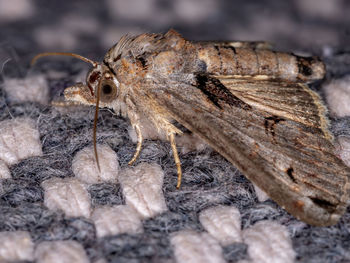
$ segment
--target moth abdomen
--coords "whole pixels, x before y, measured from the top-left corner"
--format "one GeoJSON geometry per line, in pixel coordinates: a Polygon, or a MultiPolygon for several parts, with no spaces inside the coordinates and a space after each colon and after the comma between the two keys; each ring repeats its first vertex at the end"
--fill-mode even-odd
{"type": "Polygon", "coordinates": [[[318,80],[323,78],[325,74],[325,66],[323,62],[317,57],[307,57],[295,56],[297,61],[298,69],[298,78],[307,82],[310,81],[318,80]]]}
{"type": "Polygon", "coordinates": [[[325,73],[325,65],[316,57],[302,57],[289,53],[277,52],[266,49],[242,48],[238,48],[228,44],[226,45],[219,45],[214,43],[213,45],[199,45],[198,50],[198,57],[200,61],[206,65],[205,70],[210,74],[232,76],[236,78],[274,79],[285,80],[295,82],[309,82],[323,78],[325,73]]]}

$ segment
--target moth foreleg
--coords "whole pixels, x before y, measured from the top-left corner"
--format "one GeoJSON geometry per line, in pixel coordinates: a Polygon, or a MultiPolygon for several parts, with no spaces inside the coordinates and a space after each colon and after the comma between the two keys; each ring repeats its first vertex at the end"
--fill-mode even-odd
{"type": "Polygon", "coordinates": [[[178,179],[176,188],[179,189],[181,185],[182,175],[181,163],[179,158],[176,146],[175,139],[175,133],[171,133],[169,137],[169,138],[171,145],[175,162],[177,169],[178,179]]]}
{"type": "Polygon", "coordinates": [[[137,123],[134,127],[137,135],[137,145],[136,150],[133,157],[128,163],[128,165],[132,165],[135,162],[139,155],[141,150],[142,146],[143,139],[141,130],[139,125],[137,123]]]}

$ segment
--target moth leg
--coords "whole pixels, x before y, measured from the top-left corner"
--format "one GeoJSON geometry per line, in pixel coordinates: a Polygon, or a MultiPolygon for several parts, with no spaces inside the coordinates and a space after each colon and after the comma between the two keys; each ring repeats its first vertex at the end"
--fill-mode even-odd
{"type": "Polygon", "coordinates": [[[181,185],[182,176],[182,172],[180,160],[178,154],[178,153],[175,142],[175,134],[173,133],[171,133],[169,137],[172,149],[175,162],[177,168],[177,172],[178,176],[177,184],[176,188],[179,189],[181,185]]]}
{"type": "Polygon", "coordinates": [[[143,139],[140,127],[139,125],[135,125],[134,127],[137,135],[137,145],[136,150],[133,157],[129,162],[128,165],[132,165],[135,162],[139,155],[141,150],[143,139]]]}

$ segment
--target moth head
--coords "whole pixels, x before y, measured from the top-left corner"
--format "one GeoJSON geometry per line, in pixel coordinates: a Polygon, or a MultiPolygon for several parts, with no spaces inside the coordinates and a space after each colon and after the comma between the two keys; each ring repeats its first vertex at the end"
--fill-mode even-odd
{"type": "Polygon", "coordinates": [[[115,75],[108,67],[103,64],[96,62],[76,54],[71,53],[51,52],[49,53],[42,53],[38,55],[33,58],[32,63],[33,65],[40,57],[47,56],[58,55],[67,56],[71,56],[92,64],[93,68],[88,72],[86,79],[86,84],[78,83],[72,86],[65,89],[64,94],[66,100],[86,105],[94,105],[99,104],[99,107],[111,107],[113,103],[118,97],[119,83],[115,75]]]}
{"type": "Polygon", "coordinates": [[[41,53],[33,58],[31,64],[33,65],[40,57],[49,56],[55,56],[59,55],[64,56],[71,56],[92,64],[93,68],[87,73],[86,84],[79,83],[65,89],[64,94],[66,100],[80,103],[86,105],[95,105],[95,113],[94,124],[93,139],[96,162],[99,170],[100,170],[97,152],[96,141],[96,130],[98,115],[98,111],[99,107],[112,107],[119,95],[119,83],[115,75],[110,68],[103,64],[91,60],[82,56],[73,53],[52,52],[48,53],[41,53]]]}
{"type": "Polygon", "coordinates": [[[65,92],[65,98],[68,100],[73,100],[77,99],[80,100],[84,100],[84,104],[95,105],[99,100],[99,107],[108,107],[112,108],[113,103],[117,100],[119,93],[119,83],[116,77],[110,70],[108,67],[102,64],[97,64],[97,66],[92,68],[88,73],[86,79],[86,84],[82,93],[81,97],[78,98],[71,92],[74,88],[74,86],[66,89],[65,92]]]}

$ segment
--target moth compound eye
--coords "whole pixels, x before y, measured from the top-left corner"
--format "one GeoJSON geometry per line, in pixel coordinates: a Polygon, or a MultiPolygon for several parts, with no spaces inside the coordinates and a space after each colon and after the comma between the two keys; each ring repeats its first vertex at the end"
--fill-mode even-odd
{"type": "Polygon", "coordinates": [[[104,79],[102,84],[100,94],[100,98],[102,102],[110,102],[115,99],[116,99],[117,95],[117,88],[115,84],[112,80],[108,80],[104,79]]]}
{"type": "Polygon", "coordinates": [[[102,93],[105,95],[110,95],[112,92],[112,88],[109,84],[105,84],[102,88],[102,93]]]}

